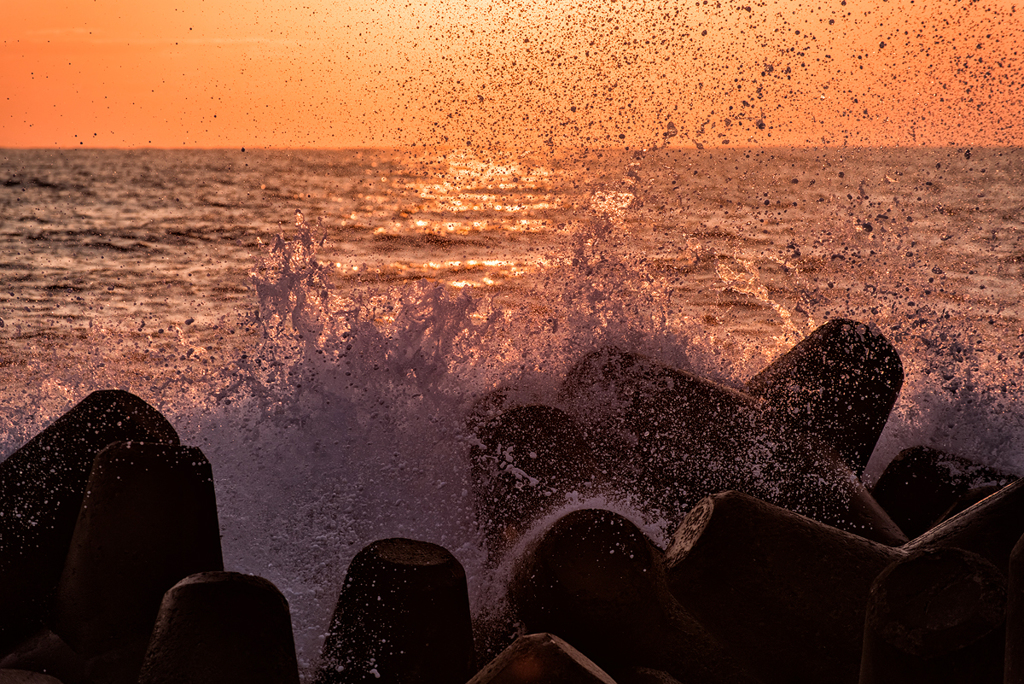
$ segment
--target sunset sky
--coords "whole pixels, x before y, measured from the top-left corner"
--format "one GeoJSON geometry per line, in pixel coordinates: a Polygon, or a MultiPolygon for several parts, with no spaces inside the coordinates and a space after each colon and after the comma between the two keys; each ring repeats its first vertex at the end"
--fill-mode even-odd
{"type": "Polygon", "coordinates": [[[499,146],[715,145],[830,144],[1020,144],[1024,139],[1024,9],[1007,0],[982,2],[847,0],[473,0],[148,0],[0,0],[0,147],[338,147],[428,144],[499,146]]]}

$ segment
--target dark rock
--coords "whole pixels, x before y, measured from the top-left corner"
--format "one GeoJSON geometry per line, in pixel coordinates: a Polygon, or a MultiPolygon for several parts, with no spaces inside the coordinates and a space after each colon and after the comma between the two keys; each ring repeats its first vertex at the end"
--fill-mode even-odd
{"type": "Polygon", "coordinates": [[[474,673],[474,649],[466,577],[461,564],[444,548],[430,543],[405,539],[386,539],[372,543],[357,554],[350,565],[324,645],[315,681],[319,684],[339,684],[355,682],[374,682],[402,684],[463,684],[474,673]]]}
{"type": "Polygon", "coordinates": [[[178,445],[178,438],[173,428],[157,411],[136,396],[120,390],[105,390],[92,393],[0,464],[0,626],[0,652],[5,652],[41,627],[41,616],[46,613],[50,595],[60,577],[95,454],[111,443],[121,441],[141,441],[178,445]]]}
{"type": "Polygon", "coordinates": [[[560,634],[606,671],[640,667],[664,670],[682,682],[727,683],[749,683],[757,681],[736,664],[730,654],[672,597],[667,588],[659,551],[634,524],[611,511],[587,509],[571,512],[553,525],[519,563],[510,590],[516,613],[529,631],[542,631],[560,634]]]}
{"type": "Polygon", "coordinates": [[[891,565],[879,575],[872,587],[866,615],[860,684],[905,684],[909,682],[927,682],[931,684],[998,684],[1003,682],[1006,594],[1006,580],[997,568],[976,554],[953,548],[921,550],[891,565]]]}
{"type": "Polygon", "coordinates": [[[701,624],[764,681],[782,684],[857,683],[866,603],[874,578],[889,564],[903,556],[902,552],[826,525],[737,492],[722,492],[704,499],[686,516],[666,554],[668,585],[674,596],[701,624]]]}
{"type": "Polygon", "coordinates": [[[188,577],[177,584],[165,594],[138,680],[139,684],[297,684],[299,680],[289,609],[285,599],[272,583],[259,577],[230,572],[204,572],[188,577]]]}
{"type": "Polygon", "coordinates": [[[616,684],[616,682],[584,655],[560,638],[551,634],[539,633],[521,636],[470,680],[468,684],[537,684],[544,682],[563,684],[616,684]]]}
{"type": "Polygon", "coordinates": [[[998,470],[977,464],[955,455],[923,446],[918,446],[903,450],[889,463],[871,490],[874,497],[901,529],[911,538],[918,536],[941,520],[949,517],[958,500],[970,489],[989,484],[1003,486],[1016,478],[998,470]]]}
{"type": "Polygon", "coordinates": [[[197,572],[223,570],[214,486],[210,464],[198,448],[136,442],[111,444],[96,456],[63,573],[56,589],[52,629],[90,662],[90,678],[96,682],[135,683],[164,593],[182,579],[197,572]]]}
{"type": "Polygon", "coordinates": [[[903,367],[898,354],[885,337],[863,324],[845,319],[835,319],[818,328],[747,383],[747,391],[762,400],[769,420],[787,422],[821,438],[838,450],[840,456],[858,477],[862,475],[903,384],[903,367]]]}

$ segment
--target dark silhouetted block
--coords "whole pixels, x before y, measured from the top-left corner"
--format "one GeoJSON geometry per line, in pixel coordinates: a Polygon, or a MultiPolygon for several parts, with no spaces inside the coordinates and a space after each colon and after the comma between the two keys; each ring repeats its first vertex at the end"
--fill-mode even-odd
{"type": "Polygon", "coordinates": [[[566,494],[586,487],[598,473],[592,450],[579,425],[561,410],[545,406],[523,406],[511,409],[485,423],[477,432],[478,442],[470,451],[472,473],[478,520],[485,533],[489,549],[494,559],[515,542],[524,531],[544,513],[563,503],[566,494]]]}
{"type": "Polygon", "coordinates": [[[473,675],[475,660],[466,577],[461,564],[445,549],[434,544],[406,539],[387,539],[374,542],[359,552],[350,564],[323,648],[315,682],[319,684],[345,684],[353,682],[373,682],[403,684],[462,684],[473,675]]]}
{"type": "Polygon", "coordinates": [[[171,425],[154,409],[138,397],[120,390],[104,390],[92,393],[0,464],[0,652],[5,652],[39,628],[51,593],[61,574],[94,456],[112,442],[131,441],[178,444],[178,437],[171,425]]]}
{"type": "Polygon", "coordinates": [[[636,666],[664,670],[683,682],[734,683],[758,681],[741,669],[715,639],[681,607],[668,591],[659,552],[633,523],[608,510],[576,510],[557,521],[522,559],[510,588],[515,609],[528,630],[555,633],[563,637],[608,672],[636,666]]]}
{"type": "Polygon", "coordinates": [[[682,522],[665,557],[669,587],[674,595],[712,634],[764,681],[782,684],[856,683],[858,678],[865,609],[872,582],[885,567],[904,555],[901,551],[837,529],[731,490],[704,498],[682,522]]]}
{"type": "Polygon", "coordinates": [[[902,450],[889,464],[870,491],[893,520],[911,539],[920,535],[941,520],[958,511],[952,510],[959,500],[971,489],[989,484],[1003,486],[1016,478],[997,470],[979,465],[958,456],[935,449],[919,446],[902,450]]]}
{"type": "Polygon", "coordinates": [[[186,578],[169,590],[164,596],[138,681],[142,684],[298,684],[299,678],[289,608],[286,600],[272,583],[262,578],[231,572],[203,572],[186,578]]]}
{"type": "Polygon", "coordinates": [[[615,672],[613,677],[618,684],[683,684],[666,672],[649,668],[637,667],[615,672]]]}
{"type": "Polygon", "coordinates": [[[124,441],[109,446],[96,456],[62,576],[57,588],[52,629],[90,661],[105,656],[90,666],[90,677],[102,682],[135,682],[163,595],[181,579],[199,572],[223,569],[214,486],[210,464],[198,448],[124,441]]]}
{"type": "Polygon", "coordinates": [[[1006,594],[1005,578],[993,565],[975,554],[954,548],[921,550],[891,565],[880,574],[872,587],[866,615],[860,684],[905,684],[909,682],[927,682],[931,684],[998,684],[1003,682],[1006,594]]]}
{"type": "Polygon", "coordinates": [[[65,684],[64,682],[48,675],[30,671],[14,669],[0,669],[0,684],[65,684]]]}
{"type": "Polygon", "coordinates": [[[547,633],[540,633],[521,636],[470,680],[468,684],[617,684],[611,678],[586,656],[558,637],[547,633]]]}
{"type": "Polygon", "coordinates": [[[0,662],[0,669],[25,670],[49,675],[58,679],[64,684],[89,684],[85,660],[57,635],[48,629],[41,629],[19,644],[6,656],[0,662]]]}
{"type": "Polygon", "coordinates": [[[858,477],[862,475],[896,400],[904,379],[902,364],[898,354],[885,337],[861,323],[844,319],[835,319],[818,328],[748,382],[747,388],[750,393],[762,399],[770,420],[786,421],[820,437],[838,450],[842,458],[858,477]]]}
{"type": "Polygon", "coordinates": [[[1004,669],[1004,684],[1024,684],[1024,535],[1012,549],[1009,563],[1006,620],[1006,635],[1004,669]]]}
{"type": "Polygon", "coordinates": [[[677,523],[698,500],[717,491],[737,490],[848,531],[890,545],[901,545],[907,539],[840,458],[835,448],[785,421],[767,421],[762,414],[763,403],[745,394],[645,358],[610,348],[587,355],[568,373],[561,397],[596,436],[599,443],[628,445],[630,459],[612,469],[617,486],[677,523]]]}
{"type": "Polygon", "coordinates": [[[936,523],[938,524],[952,518],[999,491],[1003,487],[998,485],[984,485],[979,487],[974,487],[961,494],[949,509],[940,516],[936,523]]]}
{"type": "Polygon", "coordinates": [[[929,546],[961,548],[978,554],[996,566],[1002,573],[1007,573],[1011,551],[1024,532],[1024,479],[1019,479],[956,515],[935,526],[901,547],[909,553],[929,546]]]}
{"type": "MultiPolygon", "coordinates": [[[[753,398],[677,369],[671,368],[643,356],[607,347],[584,356],[568,372],[559,396],[573,414],[587,429],[606,460],[613,464],[610,473],[618,488],[635,493],[652,507],[677,520],[685,510],[706,494],[742,480],[745,487],[758,487],[758,476],[749,468],[738,468],[736,459],[751,456],[755,440],[764,433],[753,398]]],[[[772,474],[779,464],[768,458],[772,474]]]]}

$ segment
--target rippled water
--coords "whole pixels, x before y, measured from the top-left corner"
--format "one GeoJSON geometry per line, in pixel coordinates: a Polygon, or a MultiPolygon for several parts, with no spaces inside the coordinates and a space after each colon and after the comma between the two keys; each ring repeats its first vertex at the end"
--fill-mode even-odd
{"type": "Polygon", "coordinates": [[[427,155],[385,151],[5,151],[2,195],[4,320],[27,334],[89,323],[98,317],[131,315],[158,320],[211,319],[250,305],[248,274],[260,240],[269,241],[290,224],[294,210],[323,221],[327,240],[318,258],[336,265],[335,284],[397,282],[426,278],[459,286],[511,285],[554,266],[584,219],[604,213],[616,224],[604,245],[622,255],[636,255],[670,281],[670,289],[691,304],[709,307],[708,317],[731,304],[774,307],[754,290],[760,285],[789,297],[816,294],[799,289],[838,289],[860,299],[864,289],[893,306],[960,306],[965,300],[1003,318],[1014,317],[1024,246],[1020,245],[1022,160],[1019,149],[896,149],[805,149],[591,153],[585,157],[523,155],[484,160],[462,153],[427,155]],[[889,283],[851,281],[855,273],[885,273],[904,282],[902,295],[889,283]],[[921,295],[907,296],[910,284],[920,287],[921,295]]]}

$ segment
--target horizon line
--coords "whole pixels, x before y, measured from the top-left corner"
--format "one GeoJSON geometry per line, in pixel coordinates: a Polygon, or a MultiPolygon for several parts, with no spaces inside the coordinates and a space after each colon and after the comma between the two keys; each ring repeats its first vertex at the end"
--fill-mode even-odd
{"type": "MultiPolygon", "coordinates": [[[[632,146],[584,147],[557,147],[553,149],[543,145],[536,146],[532,149],[520,150],[509,147],[500,151],[530,154],[539,152],[552,153],[585,152],[625,152],[671,150],[705,152],[720,150],[793,149],[944,149],[951,148],[1014,149],[1023,148],[1024,144],[1002,143],[977,143],[953,141],[943,144],[877,144],[855,143],[829,144],[796,143],[725,145],[670,145],[647,147],[632,146]]],[[[24,146],[0,144],[0,151],[50,151],[61,152],[84,151],[161,151],[165,152],[208,151],[260,152],[343,151],[442,151],[451,152],[478,151],[479,148],[444,145],[369,145],[331,146],[196,146],[167,147],[146,145],[124,146],[62,146],[44,147],[33,145],[24,146]]]]}

